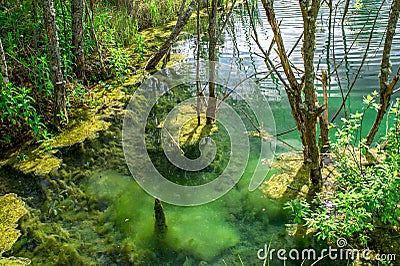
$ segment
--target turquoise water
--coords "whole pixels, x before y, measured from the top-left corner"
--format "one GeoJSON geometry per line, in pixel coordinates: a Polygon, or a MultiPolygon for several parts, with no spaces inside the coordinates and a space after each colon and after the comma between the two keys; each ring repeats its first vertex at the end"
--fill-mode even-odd
{"type": "MultiPolygon", "coordinates": [[[[328,99],[329,120],[334,116],[342,102],[342,97],[352,88],[344,109],[333,122],[340,123],[340,118],[345,116],[345,109],[347,114],[361,111],[363,96],[370,94],[375,90],[379,91],[379,68],[384,41],[382,37],[386,29],[389,5],[387,1],[383,3],[376,1],[364,1],[364,6],[359,10],[353,8],[355,1],[350,1],[348,16],[342,25],[341,21],[344,1],[333,1],[332,28],[330,32],[327,28],[330,16],[327,4],[323,4],[318,17],[317,25],[315,63],[317,75],[321,75],[321,70],[326,70],[329,74],[328,99]],[[368,41],[374,20],[377,15],[376,23],[370,43],[368,41]],[[362,68],[358,69],[369,44],[366,59],[362,68]],[[355,83],[354,80],[359,71],[359,75],[355,83]]],[[[232,64],[249,76],[257,72],[269,71],[263,59],[256,54],[261,54],[258,47],[252,38],[252,30],[245,6],[240,6],[235,11],[232,18],[232,23],[229,23],[221,38],[217,53],[219,62],[229,65],[232,64]]],[[[290,111],[290,107],[283,86],[277,77],[273,75],[264,80],[265,75],[259,74],[255,78],[259,80],[259,88],[267,99],[274,115],[277,134],[295,127],[290,111]]],[[[286,50],[290,51],[302,33],[301,14],[298,5],[288,0],[274,2],[277,18],[280,23],[286,50]]],[[[264,49],[269,49],[273,36],[260,0],[258,1],[258,22],[256,26],[259,40],[264,49]]],[[[193,60],[196,46],[196,38],[189,38],[182,41],[175,46],[174,51],[189,55],[189,60],[193,60]]],[[[392,72],[396,72],[400,62],[400,35],[396,34],[393,41],[391,58],[392,66],[392,72]]],[[[289,59],[297,68],[302,69],[301,42],[294,48],[289,59]]],[[[301,143],[297,132],[293,132],[280,138],[294,147],[300,149],[301,143]]],[[[375,118],[375,112],[371,111],[366,114],[363,133],[366,135],[375,118]]],[[[323,103],[321,82],[317,81],[316,85],[320,103],[323,103]]],[[[207,42],[201,42],[202,57],[207,58],[207,42]]],[[[271,54],[271,60],[278,65],[279,59],[273,48],[271,54]]],[[[383,126],[377,135],[385,135],[386,130],[383,126]]],[[[399,91],[392,97],[399,97],[399,91]]],[[[399,26],[396,33],[400,33],[399,26]]]]}

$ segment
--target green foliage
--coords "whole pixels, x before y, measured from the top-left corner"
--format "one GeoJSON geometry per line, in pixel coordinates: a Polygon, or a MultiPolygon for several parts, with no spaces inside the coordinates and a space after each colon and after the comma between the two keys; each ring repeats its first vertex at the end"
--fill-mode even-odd
{"type": "Polygon", "coordinates": [[[6,132],[5,137],[0,141],[9,142],[20,136],[27,135],[31,135],[38,140],[48,139],[48,134],[47,129],[42,120],[42,116],[37,112],[33,105],[35,100],[30,96],[31,90],[25,87],[19,88],[14,87],[12,83],[10,83],[1,86],[3,87],[0,92],[0,119],[2,123],[10,126],[6,132]]]}
{"type": "MultiPolygon", "coordinates": [[[[2,42],[6,56],[9,78],[12,83],[2,90],[0,98],[2,108],[0,112],[1,118],[0,132],[4,133],[0,138],[0,147],[10,147],[34,137],[39,141],[47,138],[47,125],[52,124],[54,117],[52,110],[54,94],[54,88],[50,78],[50,69],[48,53],[46,28],[43,19],[42,2],[23,0],[19,1],[11,0],[1,4],[0,17],[0,29],[2,42]]],[[[86,81],[97,83],[101,80],[116,77],[120,83],[134,70],[134,65],[145,59],[145,45],[142,36],[137,33],[142,29],[162,24],[176,17],[181,3],[173,0],[127,1],[111,1],[98,1],[94,5],[90,16],[85,15],[84,22],[84,42],[86,81]],[[100,66],[95,42],[91,32],[91,16],[93,16],[94,28],[104,59],[105,64],[112,76],[105,76],[100,66]],[[122,51],[121,47],[133,45],[132,50],[122,51]],[[134,56],[129,56],[125,54],[132,54],[133,50],[134,56]]],[[[67,96],[67,108],[90,106],[93,102],[88,98],[88,89],[81,85],[84,81],[78,80],[74,72],[75,62],[72,44],[72,7],[70,1],[55,1],[54,5],[56,22],[58,27],[58,35],[63,75],[66,82],[67,96]]]]}
{"type": "Polygon", "coordinates": [[[141,35],[137,34],[135,36],[135,42],[134,40],[135,45],[134,52],[138,54],[140,59],[144,59],[144,48],[143,37],[141,35]]]}
{"type": "Polygon", "coordinates": [[[95,24],[96,29],[100,32],[101,37],[100,38],[104,45],[108,47],[110,46],[119,47],[126,46],[136,42],[136,36],[139,31],[146,28],[162,25],[164,23],[175,18],[180,6],[179,1],[167,0],[159,0],[142,1],[136,0],[134,1],[128,1],[117,3],[113,1],[102,1],[98,6],[96,11],[95,24]]]}
{"type": "Polygon", "coordinates": [[[126,76],[130,73],[130,69],[129,67],[131,63],[130,57],[126,55],[123,50],[119,49],[111,49],[111,59],[109,63],[109,67],[113,76],[114,76],[121,82],[123,81],[126,76]]]}
{"type": "Polygon", "coordinates": [[[356,0],[356,3],[354,4],[354,8],[358,10],[362,8],[363,6],[363,1],[361,0],[356,0]]]}
{"type": "Polygon", "coordinates": [[[92,101],[89,97],[89,91],[82,85],[78,83],[76,84],[71,84],[71,86],[68,86],[66,90],[67,92],[67,107],[71,107],[76,106],[74,107],[85,106],[90,106],[92,105],[92,101]]]}
{"type": "Polygon", "coordinates": [[[394,117],[394,122],[383,141],[378,154],[380,161],[370,166],[366,158],[371,153],[364,144],[364,140],[361,135],[364,113],[369,109],[377,107],[373,96],[367,96],[364,100],[365,106],[362,113],[357,113],[350,116],[336,132],[336,141],[332,145],[336,163],[335,166],[338,171],[335,180],[337,190],[317,195],[314,199],[312,207],[305,201],[294,200],[288,203],[286,208],[291,210],[294,216],[294,222],[303,223],[315,232],[319,239],[327,239],[334,242],[340,237],[348,239],[353,239],[355,243],[366,245],[371,231],[377,227],[390,228],[399,224],[400,210],[400,196],[398,189],[400,185],[400,157],[399,153],[400,145],[400,98],[393,104],[389,114],[394,117]]]}
{"type": "Polygon", "coordinates": [[[304,200],[291,200],[285,204],[284,209],[289,210],[293,215],[293,222],[296,223],[303,223],[304,221],[304,217],[308,217],[310,215],[310,211],[311,212],[309,203],[308,203],[304,200]]]}

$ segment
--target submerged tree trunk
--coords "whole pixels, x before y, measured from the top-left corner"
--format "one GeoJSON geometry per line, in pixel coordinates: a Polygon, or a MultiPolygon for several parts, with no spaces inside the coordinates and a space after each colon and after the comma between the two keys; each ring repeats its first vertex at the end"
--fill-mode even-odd
{"type": "Polygon", "coordinates": [[[84,32],[83,19],[84,7],[83,0],[72,0],[72,44],[73,48],[72,51],[75,57],[76,73],[78,78],[85,80],[85,74],[84,65],[85,61],[84,52],[84,42],[83,38],[84,32]]]}
{"type": "Polygon", "coordinates": [[[216,50],[217,41],[216,37],[217,19],[217,4],[218,4],[217,0],[212,0],[211,7],[211,12],[209,12],[209,27],[208,31],[209,35],[209,43],[208,47],[209,53],[209,78],[209,97],[207,109],[206,114],[206,124],[209,125],[213,124],[215,121],[216,104],[215,85],[215,63],[217,59],[216,50]]]}
{"type": "Polygon", "coordinates": [[[394,35],[395,35],[396,27],[399,19],[400,5],[400,0],[393,0],[387,28],[385,41],[382,58],[380,70],[380,107],[377,114],[375,121],[369,132],[367,136],[366,145],[370,146],[372,143],[378,130],[389,105],[390,99],[394,88],[398,81],[400,77],[400,67],[391,82],[389,82],[389,77],[391,70],[390,53],[394,35]]]}
{"type": "Polygon", "coordinates": [[[43,0],[43,6],[44,22],[45,22],[48,39],[49,67],[50,65],[50,78],[54,88],[54,126],[59,129],[61,124],[65,120],[68,124],[68,119],[66,107],[66,93],[63,75],[62,71],[59,45],[57,28],[55,16],[55,11],[53,5],[53,0],[43,0]]]}
{"type": "Polygon", "coordinates": [[[2,79],[3,83],[6,84],[9,82],[8,71],[6,59],[4,51],[2,44],[1,37],[0,39],[0,49],[1,65],[0,71],[1,69],[2,79]]]}
{"type": "Polygon", "coordinates": [[[200,0],[192,0],[185,12],[179,17],[177,22],[169,37],[168,38],[161,47],[156,54],[153,55],[148,61],[145,67],[146,70],[151,70],[155,69],[157,65],[168,51],[172,45],[173,42],[187,23],[193,12],[195,8],[197,3],[200,0]]]}
{"type": "Polygon", "coordinates": [[[163,207],[160,200],[156,198],[155,197],[154,206],[155,225],[154,229],[155,233],[158,238],[163,238],[165,235],[167,229],[166,220],[164,212],[163,207]]]}
{"type": "Polygon", "coordinates": [[[288,58],[278,23],[275,14],[272,0],[262,0],[263,5],[270,25],[274,34],[274,38],[282,67],[289,84],[285,86],[292,112],[297,128],[300,132],[303,146],[304,163],[307,167],[309,171],[312,183],[316,188],[320,183],[322,179],[319,151],[316,135],[316,123],[322,109],[318,105],[314,83],[315,79],[315,74],[313,62],[315,49],[315,42],[316,20],[320,6],[320,0],[306,1],[299,1],[303,19],[304,27],[304,38],[302,50],[304,66],[304,75],[300,84],[297,80],[288,58]],[[305,96],[303,101],[302,94],[305,96]]]}

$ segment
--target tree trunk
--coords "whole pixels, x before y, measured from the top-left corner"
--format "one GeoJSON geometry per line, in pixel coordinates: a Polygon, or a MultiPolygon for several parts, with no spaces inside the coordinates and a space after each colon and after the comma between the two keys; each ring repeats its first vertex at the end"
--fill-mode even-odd
{"type": "Polygon", "coordinates": [[[193,12],[195,8],[197,3],[200,0],[192,0],[192,1],[189,5],[184,14],[179,17],[177,22],[173,30],[168,38],[161,47],[156,54],[153,55],[148,61],[145,67],[146,70],[151,70],[155,69],[157,65],[163,57],[168,51],[172,45],[173,42],[187,23],[193,12]]]}
{"type": "Polygon", "coordinates": [[[393,0],[389,17],[385,41],[382,58],[380,70],[380,107],[377,114],[375,121],[369,132],[367,136],[366,145],[370,146],[372,143],[378,130],[389,105],[390,99],[394,88],[398,81],[400,77],[400,67],[397,72],[397,73],[391,82],[389,84],[389,77],[391,70],[390,53],[394,35],[395,35],[396,27],[399,19],[400,5],[400,0],[393,0]]]}
{"type": "Polygon", "coordinates": [[[85,7],[86,13],[88,17],[91,24],[90,30],[90,34],[92,41],[94,41],[97,54],[98,54],[101,67],[102,74],[105,76],[107,75],[100,46],[96,34],[93,19],[93,11],[94,5],[93,1],[90,1],[90,9],[89,11],[89,6],[87,2],[87,0],[83,0],[85,1],[85,7]]]}
{"type": "MultiPolygon", "coordinates": [[[[197,37],[196,46],[196,79],[197,99],[197,104],[196,108],[197,116],[197,126],[200,126],[201,122],[201,114],[202,104],[201,97],[204,96],[204,95],[201,88],[200,73],[200,47],[201,36],[200,11],[201,7],[199,6],[201,5],[200,0],[197,4],[196,25],[197,30],[197,34],[196,39],[197,37]]],[[[179,12],[182,13],[183,11],[179,12]]]]}
{"type": "Polygon", "coordinates": [[[315,80],[314,62],[315,44],[316,21],[320,6],[320,0],[314,0],[310,3],[300,0],[300,6],[303,18],[304,28],[304,38],[302,50],[304,65],[304,102],[305,108],[302,110],[304,114],[304,130],[302,133],[302,137],[304,148],[304,158],[306,165],[308,165],[310,169],[310,179],[314,185],[318,185],[322,179],[319,151],[317,143],[316,132],[316,124],[319,114],[317,103],[318,101],[314,84],[315,80]]]}
{"type": "Polygon", "coordinates": [[[317,188],[322,178],[319,151],[316,135],[316,123],[321,111],[317,103],[318,101],[316,96],[314,83],[315,79],[315,74],[313,62],[315,49],[315,42],[316,20],[320,6],[320,0],[306,1],[299,1],[302,13],[304,26],[304,38],[302,50],[304,66],[304,75],[300,84],[298,82],[291,67],[277,20],[274,11],[272,0],[261,0],[267,15],[268,21],[274,34],[274,38],[282,67],[289,84],[285,86],[292,112],[297,128],[301,134],[302,143],[304,148],[303,152],[304,162],[309,171],[312,184],[317,188]],[[301,98],[304,93],[304,100],[301,98]]]}
{"type": "Polygon", "coordinates": [[[217,59],[216,50],[217,41],[216,37],[217,9],[217,0],[212,0],[211,7],[211,11],[209,14],[209,27],[208,31],[209,35],[209,43],[208,47],[209,53],[209,72],[210,70],[209,79],[209,97],[207,109],[206,114],[206,124],[209,125],[213,124],[215,121],[216,104],[215,87],[215,63],[217,59]]]}
{"type": "Polygon", "coordinates": [[[154,229],[155,235],[159,238],[164,238],[165,235],[167,230],[166,220],[165,215],[161,201],[157,198],[155,198],[154,205],[154,210],[155,224],[154,229]]]}
{"type": "Polygon", "coordinates": [[[327,77],[327,72],[324,70],[322,70],[322,85],[323,89],[324,109],[324,114],[319,116],[320,131],[321,139],[321,152],[325,157],[329,150],[329,132],[328,125],[329,121],[328,114],[328,103],[327,82],[328,84],[327,77]]]}
{"type": "Polygon", "coordinates": [[[7,84],[9,82],[8,71],[7,64],[4,51],[2,44],[1,37],[0,39],[0,51],[1,63],[0,68],[2,76],[2,80],[4,84],[7,84]]]}
{"type": "Polygon", "coordinates": [[[72,44],[73,48],[72,51],[75,57],[75,70],[78,78],[85,80],[85,74],[84,65],[85,61],[84,52],[84,41],[83,37],[84,33],[83,19],[84,7],[83,0],[72,0],[72,44]]]}
{"type": "Polygon", "coordinates": [[[66,93],[63,75],[62,71],[59,45],[57,27],[55,17],[55,11],[53,5],[53,0],[43,0],[43,6],[44,22],[45,22],[48,39],[49,67],[50,65],[50,78],[52,83],[54,87],[54,124],[55,128],[60,128],[61,123],[64,119],[68,124],[68,118],[66,108],[66,93]]]}

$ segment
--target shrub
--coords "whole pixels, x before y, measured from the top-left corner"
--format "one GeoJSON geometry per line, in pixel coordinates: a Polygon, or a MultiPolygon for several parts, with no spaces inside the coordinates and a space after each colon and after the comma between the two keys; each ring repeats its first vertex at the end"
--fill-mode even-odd
{"type": "Polygon", "coordinates": [[[13,142],[17,138],[30,137],[32,136],[38,140],[48,139],[47,127],[42,123],[42,116],[38,114],[33,105],[35,100],[30,96],[31,90],[24,87],[20,88],[14,87],[12,83],[9,83],[5,85],[3,83],[0,93],[0,119],[3,126],[2,130],[2,138],[0,141],[5,143],[5,144],[13,142]]]}
{"type": "Polygon", "coordinates": [[[360,138],[364,114],[367,109],[377,107],[372,96],[368,96],[364,98],[365,106],[362,113],[353,114],[348,120],[344,119],[344,124],[336,131],[336,140],[332,145],[336,160],[335,165],[338,172],[335,178],[335,192],[317,194],[311,205],[304,200],[293,200],[287,203],[286,208],[291,210],[296,222],[304,223],[308,229],[313,230],[319,239],[335,242],[340,236],[349,239],[353,239],[355,244],[367,245],[371,231],[378,227],[391,228],[399,224],[400,210],[400,195],[398,189],[400,185],[400,173],[399,169],[400,159],[399,151],[400,147],[400,98],[395,102],[389,113],[393,118],[394,123],[378,147],[380,161],[369,165],[366,161],[366,156],[369,152],[364,143],[364,139],[360,138]]]}

